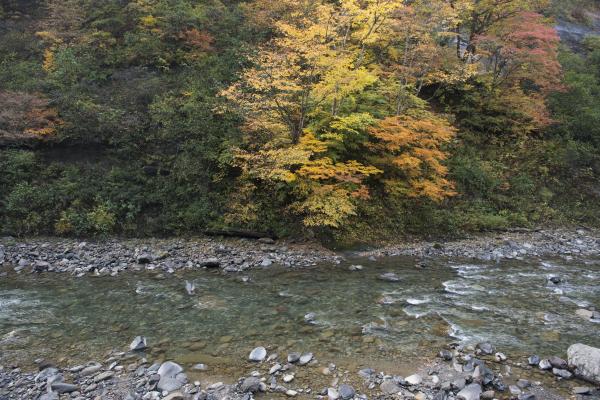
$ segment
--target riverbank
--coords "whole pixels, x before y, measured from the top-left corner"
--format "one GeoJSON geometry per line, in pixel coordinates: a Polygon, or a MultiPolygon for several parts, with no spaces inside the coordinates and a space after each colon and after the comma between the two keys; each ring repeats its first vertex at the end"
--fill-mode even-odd
{"type": "Polygon", "coordinates": [[[204,238],[182,239],[112,239],[92,241],[80,241],[72,239],[52,238],[35,238],[23,240],[3,237],[0,241],[0,264],[11,265],[15,271],[52,272],[70,273],[79,276],[88,274],[101,275],[116,275],[125,271],[160,270],[170,273],[180,270],[205,268],[210,269],[220,269],[226,272],[242,272],[252,268],[261,267],[265,268],[275,264],[287,267],[306,267],[326,263],[339,263],[341,256],[314,243],[296,243],[288,241],[276,242],[269,238],[253,240],[243,239],[222,239],[204,238]]]}
{"type": "Polygon", "coordinates": [[[486,261],[498,261],[504,259],[517,259],[525,257],[542,257],[546,256],[561,257],[593,256],[600,255],[600,229],[553,229],[551,230],[514,231],[480,234],[457,240],[439,241],[407,240],[400,243],[392,243],[377,249],[357,252],[357,256],[368,257],[411,256],[418,257],[444,257],[470,259],[486,261]]]}
{"type": "Polygon", "coordinates": [[[425,260],[430,257],[442,257],[491,261],[547,256],[558,257],[571,257],[600,255],[600,231],[588,229],[556,229],[521,232],[509,232],[482,234],[458,240],[441,241],[406,240],[370,250],[338,253],[327,249],[317,243],[299,243],[283,240],[277,241],[267,238],[254,240],[240,239],[195,238],[187,239],[112,239],[89,241],[58,238],[34,238],[28,239],[0,238],[0,265],[10,265],[15,271],[54,272],[65,272],[80,276],[88,274],[101,275],[116,275],[125,271],[160,270],[167,272],[197,268],[220,269],[225,272],[241,272],[254,268],[265,268],[275,265],[287,267],[307,267],[319,264],[338,264],[346,258],[372,258],[402,256],[421,257],[425,260]]]}
{"type": "Polygon", "coordinates": [[[198,364],[187,369],[171,361],[149,360],[147,351],[152,345],[143,337],[136,337],[126,351],[115,350],[108,353],[106,359],[73,366],[59,366],[46,360],[37,360],[39,372],[24,372],[17,365],[0,367],[0,398],[8,400],[53,400],[66,399],[89,400],[247,400],[256,395],[274,398],[311,398],[333,400],[368,399],[387,399],[441,400],[452,399],[473,400],[486,399],[553,400],[585,398],[591,400],[600,398],[600,389],[581,381],[573,380],[576,369],[573,359],[568,361],[556,356],[543,359],[534,354],[527,360],[513,360],[489,343],[466,347],[452,345],[440,351],[437,358],[404,377],[371,368],[351,370],[318,359],[311,353],[277,353],[270,348],[258,347],[250,351],[247,358],[238,360],[239,366],[247,373],[239,377],[231,377],[232,383],[217,381],[213,365],[198,364]]]}

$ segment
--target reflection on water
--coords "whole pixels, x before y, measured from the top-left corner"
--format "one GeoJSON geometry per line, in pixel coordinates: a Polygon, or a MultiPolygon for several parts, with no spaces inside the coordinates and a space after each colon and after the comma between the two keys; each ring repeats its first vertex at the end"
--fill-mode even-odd
{"type": "Polygon", "coordinates": [[[308,351],[327,356],[327,360],[356,359],[373,366],[393,359],[408,363],[431,356],[444,344],[458,340],[466,342],[491,341],[504,351],[519,354],[563,354],[571,343],[578,342],[600,347],[600,325],[583,320],[575,314],[577,308],[590,305],[600,308],[600,263],[593,261],[516,261],[486,264],[473,264],[440,260],[424,269],[415,268],[416,261],[406,257],[377,261],[351,260],[364,266],[363,271],[348,271],[349,264],[300,270],[272,268],[250,272],[249,279],[203,271],[167,276],[156,273],[126,274],[116,277],[89,277],[77,279],[57,274],[6,276],[0,279],[0,363],[48,358],[54,360],[64,357],[73,363],[99,359],[111,348],[125,348],[135,335],[147,336],[155,358],[173,358],[189,366],[198,362],[234,365],[256,345],[265,345],[274,350],[308,351]],[[403,281],[394,283],[379,280],[378,275],[389,270],[397,273],[403,281]],[[191,296],[186,292],[185,279],[194,283],[195,291],[191,296]],[[552,275],[561,276],[561,283],[555,284],[547,279],[552,275]],[[315,312],[314,322],[306,323],[304,315],[315,312]]]}

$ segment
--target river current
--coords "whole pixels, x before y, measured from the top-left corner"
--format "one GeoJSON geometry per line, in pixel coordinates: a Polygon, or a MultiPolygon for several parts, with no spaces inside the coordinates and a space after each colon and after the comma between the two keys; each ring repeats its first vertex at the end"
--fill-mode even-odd
{"type": "Polygon", "coordinates": [[[98,359],[112,349],[125,349],[136,335],[146,336],[151,347],[149,356],[156,359],[173,359],[188,366],[198,363],[222,366],[226,372],[235,371],[238,360],[259,344],[275,351],[310,351],[333,362],[351,360],[358,366],[393,366],[402,372],[402,366],[413,366],[435,355],[440,348],[452,342],[467,344],[489,341],[502,351],[516,356],[541,355],[564,355],[569,345],[578,342],[600,347],[600,324],[586,320],[576,314],[578,308],[600,307],[600,260],[536,259],[480,263],[443,259],[430,261],[423,267],[413,258],[388,258],[379,260],[354,259],[339,265],[300,269],[272,267],[252,271],[243,275],[224,275],[216,271],[189,271],[170,275],[161,272],[125,273],[115,277],[73,277],[61,274],[8,274],[0,278],[0,363],[30,363],[39,358],[65,361],[73,364],[98,359]],[[387,282],[378,277],[392,271],[402,278],[399,282],[387,282]],[[187,294],[185,280],[195,285],[194,294],[187,294]],[[362,270],[351,270],[350,265],[362,265],[362,270]]]}

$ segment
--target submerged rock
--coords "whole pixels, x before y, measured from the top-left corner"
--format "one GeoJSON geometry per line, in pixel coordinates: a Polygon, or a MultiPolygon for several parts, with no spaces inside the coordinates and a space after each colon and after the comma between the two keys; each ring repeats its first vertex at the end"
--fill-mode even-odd
{"type": "Polygon", "coordinates": [[[481,354],[488,355],[489,355],[493,354],[495,350],[492,344],[487,342],[482,342],[484,343],[479,343],[476,348],[478,349],[481,354]]]}
{"type": "Polygon", "coordinates": [[[387,272],[380,275],[379,278],[381,280],[389,282],[397,282],[401,281],[401,278],[395,273],[391,272],[387,272]]]}

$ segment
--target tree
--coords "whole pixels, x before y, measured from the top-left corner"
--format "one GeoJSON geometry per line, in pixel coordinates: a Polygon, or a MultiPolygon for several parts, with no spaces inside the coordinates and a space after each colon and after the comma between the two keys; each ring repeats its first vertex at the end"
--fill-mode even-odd
{"type": "MultiPolygon", "coordinates": [[[[321,108],[333,116],[338,114],[345,100],[375,83],[378,77],[375,71],[366,66],[367,46],[377,41],[390,14],[402,5],[401,1],[381,0],[362,3],[352,0],[343,0],[337,5],[321,1],[312,0],[287,4],[289,12],[275,23],[276,37],[259,49],[257,55],[250,60],[254,65],[243,73],[238,82],[222,93],[238,107],[245,119],[246,131],[264,131],[280,138],[286,136],[291,143],[297,144],[312,114],[321,108]]],[[[261,3],[263,9],[268,7],[261,3]]]]}
{"type": "Polygon", "coordinates": [[[387,194],[405,197],[425,198],[438,202],[455,194],[453,185],[446,177],[448,172],[447,168],[443,163],[448,154],[442,149],[454,136],[456,131],[447,121],[440,117],[427,113],[421,113],[421,115],[409,116],[410,115],[389,117],[383,120],[376,126],[370,129],[370,133],[373,140],[370,146],[374,154],[373,163],[384,171],[382,178],[387,194]]]}
{"type": "Polygon", "coordinates": [[[456,23],[455,27],[457,56],[464,60],[470,60],[472,56],[478,53],[476,42],[477,37],[489,34],[491,30],[502,24],[507,20],[512,18],[525,11],[538,11],[544,8],[547,4],[549,0],[447,0],[449,4],[456,13],[456,23]]]}

